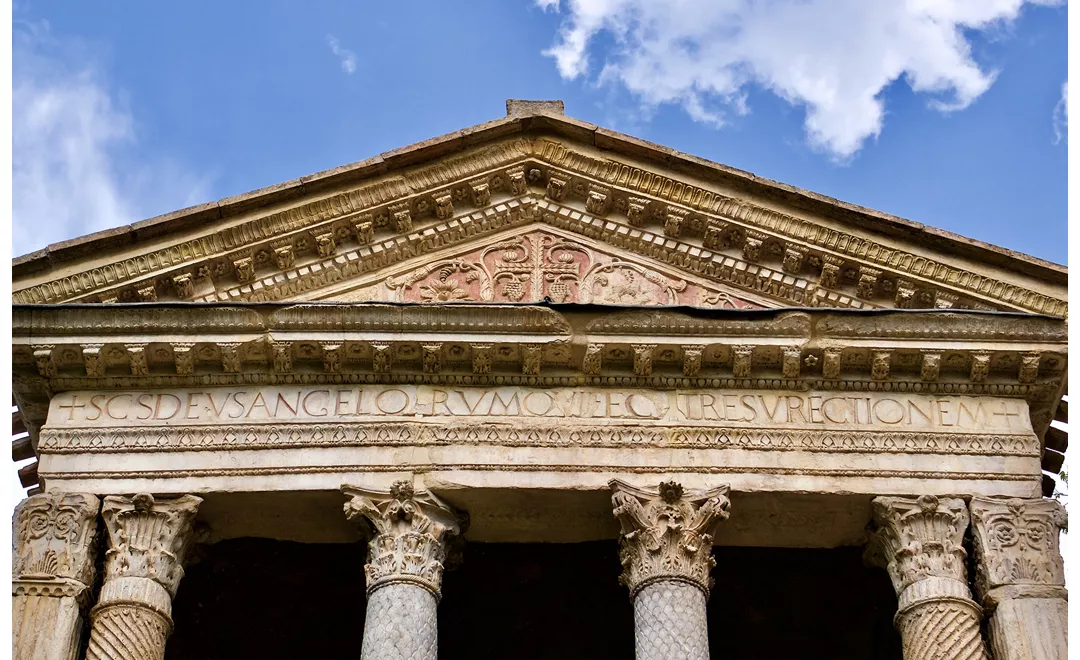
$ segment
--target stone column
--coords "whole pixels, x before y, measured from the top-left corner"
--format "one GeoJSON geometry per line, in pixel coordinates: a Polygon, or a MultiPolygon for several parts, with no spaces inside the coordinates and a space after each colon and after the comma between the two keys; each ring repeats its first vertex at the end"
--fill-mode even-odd
{"type": "Polygon", "coordinates": [[[160,660],[164,657],[166,640],[172,631],[171,603],[184,572],[182,563],[193,538],[193,522],[202,499],[191,495],[173,499],[156,499],[148,494],[138,494],[132,497],[109,496],[104,499],[102,515],[108,533],[109,547],[106,553],[104,582],[97,603],[91,612],[91,631],[86,660],[160,660]]]}
{"type": "Polygon", "coordinates": [[[712,583],[710,572],[715,563],[711,553],[714,526],[728,517],[728,486],[724,485],[704,492],[684,492],[682,486],[674,482],[662,482],[656,492],[640,489],[619,480],[608,482],[612,492],[613,513],[620,523],[620,559],[624,570],[619,580],[628,587],[634,607],[636,660],[707,660],[709,656],[706,605],[712,583]]]}
{"type": "Polygon", "coordinates": [[[467,525],[467,520],[429,492],[416,492],[409,481],[398,481],[387,492],[346,485],[341,489],[351,499],[343,506],[348,520],[372,527],[365,570],[367,585],[367,607],[361,656],[362,660],[435,660],[437,656],[437,605],[441,595],[441,581],[451,539],[460,535],[467,525]]]}
{"type": "Polygon", "coordinates": [[[886,568],[898,597],[898,609],[894,622],[901,635],[905,660],[971,660],[987,658],[980,631],[981,609],[972,599],[967,579],[966,552],[961,545],[970,520],[964,500],[924,496],[919,498],[879,497],[873,501],[874,520],[879,529],[873,536],[867,551],[867,561],[886,568]]]}
{"type": "Polygon", "coordinates": [[[83,613],[89,602],[94,578],[94,558],[99,500],[95,495],[57,492],[35,495],[24,500],[16,507],[13,519],[12,555],[13,633],[13,659],[18,660],[75,660],[80,646],[83,627],[83,613]]]}
{"type": "Polygon", "coordinates": [[[990,646],[996,660],[1049,660],[1067,657],[1067,596],[1064,579],[1064,566],[1059,547],[1059,533],[1066,523],[1066,511],[1057,500],[991,499],[974,497],[970,505],[976,561],[976,590],[986,611],[990,615],[988,629],[990,646]]]}

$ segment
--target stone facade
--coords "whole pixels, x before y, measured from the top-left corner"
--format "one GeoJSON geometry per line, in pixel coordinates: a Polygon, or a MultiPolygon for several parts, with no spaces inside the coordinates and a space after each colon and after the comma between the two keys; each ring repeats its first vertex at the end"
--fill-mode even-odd
{"type": "Polygon", "coordinates": [[[559,104],[514,105],[506,119],[258,194],[59,246],[16,261],[12,348],[15,397],[31,436],[40,491],[15,512],[14,531],[15,658],[76,658],[89,622],[86,658],[164,658],[173,623],[172,604],[194,544],[249,537],[323,543],[367,542],[365,565],[362,658],[437,658],[444,571],[470,557],[465,543],[619,542],[638,658],[708,658],[709,612],[725,585],[713,585],[714,545],[826,548],[867,545],[867,559],[888,571],[897,599],[895,622],[907,658],[1053,658],[1066,646],[1065,595],[1056,538],[1065,514],[1039,497],[1047,430],[1061,399],[1067,366],[1065,269],[865,210],[676,154],[564,117],[559,104]],[[968,588],[968,529],[974,539],[976,594],[968,588]],[[100,588],[95,586],[95,556],[104,562],[100,588]]]}

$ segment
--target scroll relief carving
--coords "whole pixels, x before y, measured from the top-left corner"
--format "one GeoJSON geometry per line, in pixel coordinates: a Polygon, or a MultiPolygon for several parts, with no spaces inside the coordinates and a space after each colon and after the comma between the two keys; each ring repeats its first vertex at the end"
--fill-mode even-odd
{"type": "Polygon", "coordinates": [[[729,486],[724,485],[705,491],[686,492],[678,482],[670,481],[661,483],[657,491],[644,490],[616,479],[608,483],[612,491],[613,513],[620,523],[620,560],[624,569],[620,579],[630,590],[632,600],[643,587],[659,580],[671,580],[687,582],[701,589],[707,594],[712,585],[710,571],[716,565],[711,553],[714,528],[720,522],[727,519],[730,502],[728,498],[729,486]]]}
{"type": "Polygon", "coordinates": [[[1065,587],[1064,564],[1059,545],[1059,532],[1067,523],[1066,511],[1059,501],[1046,499],[1038,500],[972,498],[971,504],[974,544],[977,560],[976,589],[984,600],[1000,587],[1013,586],[1015,591],[1033,587],[1065,587]]]}
{"type": "Polygon", "coordinates": [[[60,492],[35,495],[21,502],[15,509],[12,563],[12,578],[16,582],[15,593],[82,596],[87,588],[94,583],[94,567],[93,554],[97,529],[98,498],[92,495],[60,492]]]}
{"type": "Polygon", "coordinates": [[[758,308],[757,304],[662,273],[636,263],[594,250],[578,242],[541,231],[535,231],[449,259],[435,261],[407,274],[388,277],[384,282],[387,290],[383,293],[375,292],[374,298],[398,301],[425,302],[489,301],[510,302],[534,302],[548,299],[557,303],[594,303],[628,305],[689,305],[728,308],[758,308]]]}
{"type": "Polygon", "coordinates": [[[463,518],[429,492],[415,490],[409,481],[397,481],[388,492],[346,485],[342,486],[342,492],[351,499],[343,507],[349,521],[370,525],[375,533],[369,543],[368,562],[365,566],[368,594],[382,586],[395,583],[411,583],[426,589],[438,598],[440,594],[442,577],[451,539],[461,534],[467,525],[463,518]]]}

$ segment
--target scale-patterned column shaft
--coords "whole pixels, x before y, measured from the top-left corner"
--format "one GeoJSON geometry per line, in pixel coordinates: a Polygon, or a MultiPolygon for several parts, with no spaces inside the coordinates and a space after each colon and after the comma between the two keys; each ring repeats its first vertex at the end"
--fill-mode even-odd
{"type": "Polygon", "coordinates": [[[636,660],[709,660],[707,621],[706,596],[700,588],[686,582],[677,580],[659,580],[642,587],[634,599],[636,660]]]}
{"type": "Polygon", "coordinates": [[[15,595],[13,599],[13,620],[12,639],[14,660],[76,660],[82,637],[83,622],[78,601],[72,596],[61,597],[41,595],[15,595]]]}
{"type": "Polygon", "coordinates": [[[369,594],[367,605],[361,660],[437,660],[437,601],[434,595],[425,588],[409,583],[393,583],[382,586],[369,594]]]}

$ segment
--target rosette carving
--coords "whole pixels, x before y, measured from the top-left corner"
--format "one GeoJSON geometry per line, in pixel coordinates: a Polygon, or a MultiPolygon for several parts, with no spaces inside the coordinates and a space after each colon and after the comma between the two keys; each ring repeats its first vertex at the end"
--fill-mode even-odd
{"type": "Polygon", "coordinates": [[[1059,532],[1067,523],[1066,511],[1059,501],[1048,499],[1025,500],[1021,499],[994,499],[975,497],[970,503],[975,553],[977,560],[976,589],[985,601],[994,589],[1008,586],[1027,587],[1064,587],[1064,565],[1059,546],[1059,532]]]}
{"type": "Polygon", "coordinates": [[[642,588],[659,580],[688,581],[708,594],[712,584],[710,573],[715,563],[711,553],[714,526],[728,517],[730,502],[728,498],[729,486],[724,485],[705,491],[686,492],[681,485],[673,481],[661,483],[656,491],[641,489],[616,479],[609,482],[612,493],[613,515],[621,522],[620,559],[624,570],[619,580],[630,588],[632,600],[642,588]]]}
{"type": "Polygon", "coordinates": [[[368,546],[368,562],[365,566],[368,594],[385,585],[404,582],[415,584],[429,591],[438,598],[440,594],[442,577],[451,539],[460,535],[466,526],[466,519],[426,490],[417,492],[409,481],[398,481],[387,491],[372,490],[343,484],[342,492],[351,499],[343,505],[346,517],[351,521],[369,525],[374,533],[368,546]]]}

